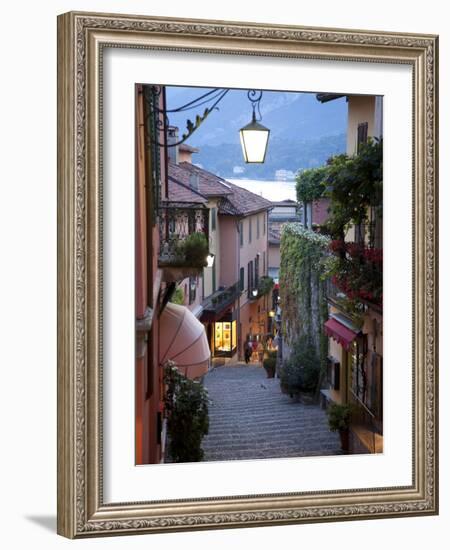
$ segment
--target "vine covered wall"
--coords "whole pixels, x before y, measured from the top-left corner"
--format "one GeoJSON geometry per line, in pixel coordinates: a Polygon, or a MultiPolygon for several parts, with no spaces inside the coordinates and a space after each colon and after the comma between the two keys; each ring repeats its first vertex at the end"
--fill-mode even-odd
{"type": "Polygon", "coordinates": [[[330,241],[328,237],[304,228],[300,223],[290,223],[283,226],[280,248],[281,256],[279,281],[283,324],[283,335],[286,342],[289,346],[293,346],[298,340],[306,338],[315,348],[322,367],[325,366],[327,354],[327,339],[323,326],[328,318],[328,309],[326,295],[326,285],[324,276],[330,241]]]}

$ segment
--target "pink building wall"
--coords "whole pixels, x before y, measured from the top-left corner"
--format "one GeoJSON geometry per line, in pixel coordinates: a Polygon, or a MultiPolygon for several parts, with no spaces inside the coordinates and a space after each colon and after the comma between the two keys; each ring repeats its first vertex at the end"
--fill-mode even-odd
{"type": "Polygon", "coordinates": [[[265,211],[247,217],[242,220],[243,234],[243,245],[239,247],[239,268],[244,267],[244,290],[240,299],[240,325],[238,329],[238,339],[240,342],[239,350],[240,358],[243,358],[243,345],[248,335],[266,334],[267,330],[267,321],[268,307],[270,296],[266,295],[256,300],[248,300],[248,262],[253,261],[259,252],[259,278],[267,274],[269,258],[268,247],[268,213],[265,211]],[[249,237],[250,231],[249,226],[251,222],[252,226],[251,235],[251,242],[249,242],[249,237]],[[257,229],[259,220],[259,236],[257,229]]]}
{"type": "Polygon", "coordinates": [[[258,253],[260,254],[259,267],[259,277],[267,274],[268,264],[268,257],[267,212],[265,211],[247,217],[243,219],[243,244],[239,249],[239,267],[244,267],[245,272],[244,281],[244,287],[246,292],[248,288],[248,282],[247,269],[249,261],[254,261],[258,253]],[[252,223],[252,235],[251,242],[249,242],[249,224],[252,223]],[[257,229],[257,220],[259,217],[259,225],[260,229],[258,238],[257,229]]]}
{"type": "Polygon", "coordinates": [[[228,287],[240,281],[240,268],[244,267],[244,289],[235,305],[240,310],[237,316],[238,350],[239,358],[243,359],[243,344],[248,334],[254,335],[267,332],[267,318],[270,296],[266,295],[256,300],[248,300],[248,263],[254,260],[259,252],[259,278],[267,274],[269,257],[268,252],[268,225],[267,212],[261,212],[241,219],[243,230],[243,244],[240,246],[239,220],[235,217],[219,215],[220,249],[220,270],[217,274],[217,286],[228,287]],[[253,224],[251,242],[249,242],[249,223],[253,224]],[[259,236],[257,229],[259,217],[259,236]]]}
{"type": "Polygon", "coordinates": [[[219,215],[220,251],[220,271],[216,272],[217,289],[220,286],[227,287],[232,285],[238,281],[239,277],[239,269],[238,264],[239,260],[238,253],[238,230],[236,217],[219,215]]]}

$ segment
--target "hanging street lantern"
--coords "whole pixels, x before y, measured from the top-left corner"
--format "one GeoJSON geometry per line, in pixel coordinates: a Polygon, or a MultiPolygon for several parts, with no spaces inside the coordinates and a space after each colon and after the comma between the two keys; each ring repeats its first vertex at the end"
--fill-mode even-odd
{"type": "Polygon", "coordinates": [[[209,253],[207,256],[206,261],[207,259],[207,267],[213,267],[215,258],[215,255],[213,253],[209,253]]]}
{"type": "Polygon", "coordinates": [[[261,124],[260,123],[261,119],[262,119],[259,106],[262,95],[262,91],[258,92],[251,90],[248,93],[248,97],[252,104],[253,109],[252,120],[249,124],[240,129],[240,138],[244,159],[246,163],[264,163],[266,154],[270,130],[261,124]],[[258,111],[259,119],[256,118],[256,108],[258,111]]]}
{"type": "MultiPolygon", "coordinates": [[[[149,121],[154,127],[151,133],[147,124],[145,125],[146,139],[148,143],[167,148],[174,148],[188,140],[214,110],[218,110],[218,105],[231,89],[213,88],[191,101],[176,108],[164,109],[159,108],[159,98],[164,92],[164,86],[154,86],[146,85],[144,89],[144,95],[147,107],[149,121]],[[202,115],[197,114],[194,122],[188,119],[186,123],[186,129],[180,138],[177,137],[169,141],[159,142],[152,134],[157,135],[162,128],[166,133],[170,127],[169,114],[182,112],[198,108],[207,103],[211,103],[211,106],[206,108],[202,115]]],[[[250,123],[240,129],[240,139],[245,163],[264,163],[266,154],[270,130],[261,124],[262,117],[260,110],[260,103],[263,92],[255,90],[248,90],[247,95],[253,110],[252,119],[250,123]]]]}

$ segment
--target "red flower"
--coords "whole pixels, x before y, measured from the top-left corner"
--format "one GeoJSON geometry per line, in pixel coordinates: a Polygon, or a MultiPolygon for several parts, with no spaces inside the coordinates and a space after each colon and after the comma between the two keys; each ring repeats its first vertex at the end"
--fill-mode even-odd
{"type": "Polygon", "coordinates": [[[366,248],[364,251],[364,255],[365,259],[374,263],[382,263],[383,259],[383,250],[381,249],[375,249],[366,248]]]}
{"type": "Polygon", "coordinates": [[[344,241],[340,239],[338,240],[332,240],[330,243],[329,247],[331,251],[335,253],[345,251],[346,246],[344,241]]]}
{"type": "Polygon", "coordinates": [[[350,256],[354,258],[359,257],[363,254],[364,250],[362,245],[358,243],[348,243],[346,247],[348,252],[350,256]]]}

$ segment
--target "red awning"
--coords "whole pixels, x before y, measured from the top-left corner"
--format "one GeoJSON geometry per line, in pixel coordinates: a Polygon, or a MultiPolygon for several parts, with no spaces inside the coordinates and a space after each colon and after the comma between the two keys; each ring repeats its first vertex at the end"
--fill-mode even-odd
{"type": "Polygon", "coordinates": [[[357,336],[358,333],[348,328],[337,320],[332,318],[325,322],[324,325],[325,331],[327,335],[335,340],[348,351],[350,345],[354,340],[357,336]]]}

